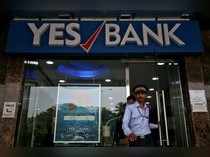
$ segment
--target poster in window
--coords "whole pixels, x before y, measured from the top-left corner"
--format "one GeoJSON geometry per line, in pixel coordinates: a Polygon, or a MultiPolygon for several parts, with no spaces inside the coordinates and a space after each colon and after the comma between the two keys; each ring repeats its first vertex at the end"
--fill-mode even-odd
{"type": "Polygon", "coordinates": [[[54,143],[100,143],[100,122],[101,100],[101,89],[100,85],[84,85],[64,84],[58,86],[58,94],[57,99],[56,116],[54,134],[54,143]]]}

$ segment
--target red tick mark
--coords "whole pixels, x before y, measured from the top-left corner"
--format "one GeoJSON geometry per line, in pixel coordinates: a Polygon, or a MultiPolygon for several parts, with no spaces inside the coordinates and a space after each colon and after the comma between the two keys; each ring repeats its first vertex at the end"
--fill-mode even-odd
{"type": "Polygon", "coordinates": [[[101,31],[105,23],[105,20],[96,30],[84,43],[80,44],[80,45],[84,50],[86,53],[90,53],[89,52],[91,48],[95,42],[101,31]]]}

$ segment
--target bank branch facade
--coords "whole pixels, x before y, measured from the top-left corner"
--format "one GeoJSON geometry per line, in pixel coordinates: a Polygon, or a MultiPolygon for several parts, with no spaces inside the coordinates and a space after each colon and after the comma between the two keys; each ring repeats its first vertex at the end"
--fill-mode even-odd
{"type": "Polygon", "coordinates": [[[204,31],[200,29],[198,21],[184,18],[97,18],[84,18],[77,19],[33,18],[13,18],[9,22],[4,52],[0,60],[1,66],[1,93],[4,93],[1,99],[1,144],[12,146],[38,147],[77,146],[98,147],[105,146],[128,146],[128,140],[120,134],[121,126],[120,122],[127,96],[133,95],[132,90],[135,85],[142,84],[148,87],[147,102],[155,108],[155,114],[154,119],[158,125],[157,129],[152,130],[152,135],[155,147],[182,147],[205,146],[210,145],[209,114],[209,86],[210,60],[209,49],[205,43],[210,35],[209,31],[204,31]]]}

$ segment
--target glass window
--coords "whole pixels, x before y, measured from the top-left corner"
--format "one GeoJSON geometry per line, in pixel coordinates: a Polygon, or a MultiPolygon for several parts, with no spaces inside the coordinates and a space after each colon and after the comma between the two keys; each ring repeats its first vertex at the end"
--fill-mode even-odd
{"type": "Polygon", "coordinates": [[[120,124],[123,106],[126,101],[125,66],[120,60],[107,61],[103,60],[38,60],[35,61],[25,61],[24,84],[23,105],[20,124],[19,126],[18,145],[34,147],[47,146],[67,145],[74,146],[82,145],[89,146],[110,146],[114,144],[119,144],[119,134],[115,131],[121,128],[121,124],[120,124]],[[101,122],[100,143],[84,144],[79,143],[77,144],[56,144],[53,142],[57,100],[58,92],[58,84],[101,84],[101,122]]]}

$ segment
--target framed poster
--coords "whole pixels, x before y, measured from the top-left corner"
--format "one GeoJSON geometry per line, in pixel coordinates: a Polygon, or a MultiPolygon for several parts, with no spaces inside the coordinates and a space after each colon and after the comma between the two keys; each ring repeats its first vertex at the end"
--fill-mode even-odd
{"type": "Polygon", "coordinates": [[[54,133],[54,143],[100,143],[100,133],[101,111],[101,88],[100,84],[59,84],[58,89],[56,115],[54,133]]]}

